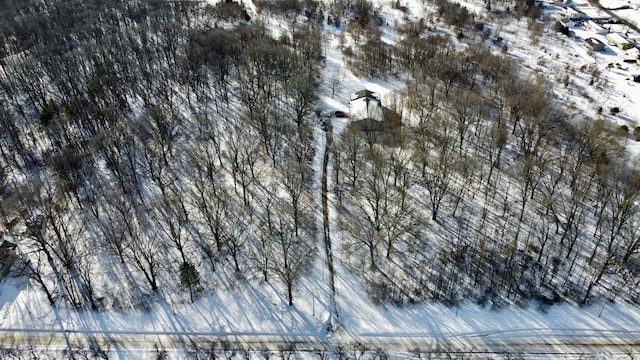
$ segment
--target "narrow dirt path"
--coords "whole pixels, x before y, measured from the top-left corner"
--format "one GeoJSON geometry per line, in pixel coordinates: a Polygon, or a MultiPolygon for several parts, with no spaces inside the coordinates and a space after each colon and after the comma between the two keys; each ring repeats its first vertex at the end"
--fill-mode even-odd
{"type": "Polygon", "coordinates": [[[330,233],[328,197],[328,191],[327,168],[330,154],[330,150],[333,146],[333,133],[330,119],[327,119],[327,126],[325,131],[326,141],[322,169],[322,198],[323,220],[323,225],[327,265],[329,273],[330,291],[331,289],[330,302],[330,312],[327,331],[332,331],[336,328],[339,316],[337,311],[335,282],[334,267],[334,263],[332,253],[330,233]]]}

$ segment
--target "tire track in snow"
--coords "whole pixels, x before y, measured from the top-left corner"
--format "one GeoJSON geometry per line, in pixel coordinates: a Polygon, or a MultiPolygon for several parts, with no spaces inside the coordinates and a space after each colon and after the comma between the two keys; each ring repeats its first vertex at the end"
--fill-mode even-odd
{"type": "Polygon", "coordinates": [[[329,150],[333,145],[333,137],[331,121],[330,118],[326,120],[326,127],[325,134],[326,138],[322,169],[322,196],[323,224],[324,236],[328,270],[329,272],[329,283],[331,292],[330,297],[330,312],[327,331],[331,331],[335,330],[339,316],[337,311],[335,282],[334,269],[334,264],[331,245],[329,220],[328,193],[327,169],[330,151],[329,150]]]}
{"type": "Polygon", "coordinates": [[[614,333],[603,332],[597,336],[584,329],[575,333],[569,328],[566,333],[551,334],[531,332],[506,332],[494,337],[482,333],[445,336],[398,334],[363,334],[351,336],[349,340],[324,334],[303,333],[233,332],[226,333],[216,332],[195,332],[189,333],[166,331],[101,331],[33,329],[0,329],[0,343],[4,348],[23,346],[41,347],[46,350],[101,349],[107,351],[122,349],[130,351],[149,351],[160,348],[169,350],[208,349],[214,348],[219,350],[238,349],[255,350],[268,349],[274,351],[281,349],[291,349],[302,352],[311,352],[321,350],[333,352],[356,350],[373,351],[380,349],[396,352],[400,351],[439,354],[501,355],[514,354],[564,358],[568,355],[611,355],[628,356],[632,354],[640,354],[640,339],[637,333],[614,333]]]}

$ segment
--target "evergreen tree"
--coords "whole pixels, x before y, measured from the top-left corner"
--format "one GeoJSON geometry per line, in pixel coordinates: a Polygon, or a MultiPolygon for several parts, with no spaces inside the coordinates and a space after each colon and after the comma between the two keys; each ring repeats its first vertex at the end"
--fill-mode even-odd
{"type": "Polygon", "coordinates": [[[190,299],[193,304],[193,294],[194,290],[200,285],[200,280],[198,272],[196,268],[192,263],[188,262],[183,262],[180,267],[180,285],[184,288],[189,288],[190,299]]]}

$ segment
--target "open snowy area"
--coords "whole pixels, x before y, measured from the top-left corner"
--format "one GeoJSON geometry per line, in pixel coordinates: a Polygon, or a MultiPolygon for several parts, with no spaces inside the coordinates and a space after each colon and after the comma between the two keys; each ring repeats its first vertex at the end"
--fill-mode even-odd
{"type": "MultiPolygon", "coordinates": [[[[640,355],[640,113],[640,34],[629,25],[601,20],[610,16],[591,2],[375,1],[158,2],[116,1],[111,5],[76,2],[9,2],[2,13],[0,64],[0,220],[0,265],[9,271],[0,281],[0,358],[233,359],[609,358],[632,359],[640,355]],[[632,44],[626,50],[612,42],[610,33],[618,33],[632,44]],[[572,18],[574,7],[601,25],[572,18]],[[596,51],[584,45],[591,37],[605,45],[596,51]]],[[[600,6],[640,27],[640,1],[601,0],[600,6]]]]}

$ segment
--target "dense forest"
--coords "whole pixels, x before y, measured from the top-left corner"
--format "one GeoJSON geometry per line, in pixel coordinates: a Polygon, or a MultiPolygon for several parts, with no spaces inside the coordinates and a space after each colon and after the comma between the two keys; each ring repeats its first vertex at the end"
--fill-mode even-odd
{"type": "Polygon", "coordinates": [[[474,301],[496,307],[536,300],[543,305],[566,301],[584,304],[594,299],[638,301],[638,275],[640,174],[614,129],[600,118],[578,123],[558,102],[545,78],[529,77],[509,57],[485,45],[489,32],[462,7],[438,0],[430,17],[441,19],[452,31],[435,30],[427,19],[397,27],[399,41],[393,45],[381,40],[382,17],[368,0],[332,2],[267,1],[255,3],[260,12],[291,19],[291,29],[277,36],[238,3],[104,1],[3,1],[0,25],[0,137],[0,213],[8,234],[16,238],[25,257],[23,275],[44,292],[51,305],[68,304],[81,309],[124,309],[148,307],[159,290],[181,286],[187,300],[217,289],[206,273],[224,273],[229,283],[276,282],[290,305],[294,304],[296,283],[306,274],[320,246],[318,224],[322,221],[314,186],[319,169],[312,167],[318,88],[323,80],[324,52],[323,26],[342,29],[345,66],[361,77],[403,79],[407,90],[386,105],[402,126],[382,131],[349,127],[335,138],[331,184],[338,214],[339,256],[366,283],[372,301],[391,304],[474,301]]]}
{"type": "Polygon", "coordinates": [[[310,128],[306,117],[313,103],[321,55],[319,30],[311,25],[300,25],[291,36],[274,39],[261,23],[246,24],[246,12],[233,3],[213,7],[194,2],[19,2],[4,11],[2,81],[2,188],[3,220],[20,222],[14,229],[28,246],[28,277],[44,291],[52,305],[64,300],[77,307],[104,308],[129,308],[147,304],[151,295],[166,284],[181,285],[193,296],[212,287],[203,274],[230,268],[230,280],[238,276],[280,281],[291,304],[294,283],[306,268],[315,245],[315,220],[309,211],[312,170],[309,161],[313,156],[310,128]],[[236,26],[214,27],[215,22],[240,16],[236,26]]]}

